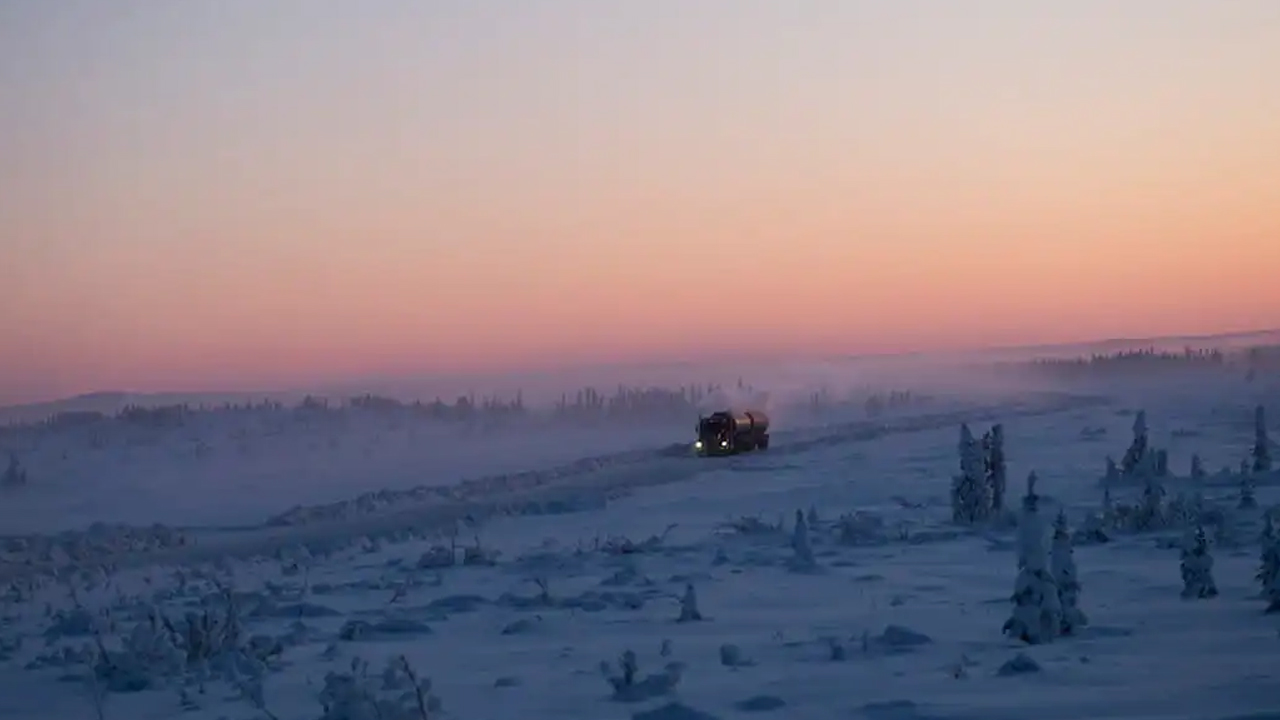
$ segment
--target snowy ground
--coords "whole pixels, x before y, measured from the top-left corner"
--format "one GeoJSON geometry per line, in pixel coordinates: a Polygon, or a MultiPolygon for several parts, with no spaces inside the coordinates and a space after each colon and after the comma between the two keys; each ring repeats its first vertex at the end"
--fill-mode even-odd
{"type": "MultiPolygon", "coordinates": [[[[294,513],[268,527],[189,529],[188,544],[95,558],[73,573],[65,556],[56,582],[21,548],[7,547],[12,588],[0,610],[0,718],[171,718],[429,718],[488,719],[868,718],[874,720],[1060,718],[1280,718],[1280,616],[1263,615],[1256,582],[1260,509],[1239,509],[1235,483],[1210,479],[1198,488],[1224,518],[1214,543],[1219,598],[1183,601],[1175,540],[1182,532],[1116,533],[1111,542],[1076,547],[1089,625],[1079,636],[1029,648],[1001,636],[1016,573],[1012,531],[952,526],[947,498],[961,420],[979,430],[1003,421],[1014,494],[1034,468],[1051,512],[1062,506],[1075,525],[1100,506],[1103,458],[1123,454],[1136,407],[1147,408],[1154,444],[1168,449],[1173,472],[1183,476],[1194,451],[1211,471],[1238,465],[1252,440],[1252,407],[1280,399],[1253,386],[1188,384],[1098,399],[1095,391],[792,430],[767,452],[719,461],[683,457],[657,438],[573,464],[574,455],[538,458],[541,470],[520,475],[505,466],[463,487],[414,491],[408,478],[392,477],[384,484],[398,491],[294,513]],[[235,653],[208,651],[208,661],[187,663],[145,632],[155,611],[181,627],[184,613],[210,611],[214,622],[201,637],[221,638],[220,620],[233,613],[242,632],[235,653]],[[818,567],[796,566],[790,540],[794,512],[814,510],[817,520],[810,535],[818,567]],[[631,650],[637,655],[639,683],[616,695],[599,666],[631,650]],[[410,683],[383,668],[400,656],[432,684],[420,711],[410,683]],[[340,712],[358,687],[387,700],[379,713],[340,712]],[[680,623],[681,597],[692,584],[703,619],[680,623]],[[1000,669],[1022,651],[1039,665],[1039,672],[1009,675],[1000,669]],[[114,669],[88,681],[99,637],[114,669]],[[471,560],[443,567],[442,557],[471,560]]],[[[1280,478],[1257,479],[1260,507],[1280,504],[1280,478]]],[[[1170,479],[1169,494],[1191,489],[1190,481],[1170,479]]],[[[309,501],[336,501],[338,487],[309,501]]]]}

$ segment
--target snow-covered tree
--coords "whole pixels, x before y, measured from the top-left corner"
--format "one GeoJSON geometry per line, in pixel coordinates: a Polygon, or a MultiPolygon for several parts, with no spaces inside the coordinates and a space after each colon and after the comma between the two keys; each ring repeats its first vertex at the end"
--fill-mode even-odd
{"type": "Polygon", "coordinates": [[[1131,476],[1145,472],[1147,468],[1149,443],[1148,438],[1148,428],[1145,410],[1139,410],[1132,425],[1133,439],[1121,462],[1121,469],[1126,476],[1131,476]]]}
{"type": "Polygon", "coordinates": [[[983,442],[986,450],[986,475],[992,510],[998,515],[1003,511],[1007,482],[1007,469],[1004,445],[1004,436],[1002,424],[994,424],[983,442]]]}
{"type": "Polygon", "coordinates": [[[1035,492],[1036,475],[1033,471],[1028,478],[1018,526],[1018,552],[1019,570],[1012,597],[1013,609],[1011,617],[1006,621],[1002,629],[1005,634],[1031,644],[1050,642],[1061,629],[1062,617],[1057,588],[1050,572],[1044,538],[1044,527],[1039,514],[1038,497],[1035,492]]]}
{"type": "Polygon", "coordinates": [[[1203,599],[1216,597],[1218,593],[1212,572],[1215,561],[1209,551],[1207,538],[1202,526],[1197,525],[1191,537],[1187,539],[1181,552],[1181,574],[1184,586],[1181,596],[1185,599],[1203,599]]]}
{"type": "Polygon", "coordinates": [[[685,591],[680,601],[680,614],[677,621],[682,623],[689,622],[701,621],[703,617],[699,609],[696,591],[693,585],[690,582],[686,587],[685,591]]]}
{"type": "Polygon", "coordinates": [[[974,437],[967,424],[961,424],[958,448],[960,460],[960,474],[953,478],[952,491],[952,500],[953,520],[958,523],[971,524],[984,519],[989,515],[990,502],[987,490],[987,480],[984,465],[984,457],[980,443],[974,437]]]}
{"type": "Polygon", "coordinates": [[[1203,466],[1202,460],[1198,454],[1193,454],[1191,458],[1190,469],[1190,478],[1197,481],[1203,480],[1207,475],[1203,466]]]}
{"type": "Polygon", "coordinates": [[[1057,588],[1061,613],[1060,630],[1061,635],[1071,635],[1078,628],[1088,624],[1087,616],[1078,607],[1079,594],[1081,589],[1071,541],[1071,537],[1064,512],[1060,510],[1055,520],[1051,546],[1050,564],[1051,574],[1057,588]]]}
{"type": "Polygon", "coordinates": [[[16,455],[11,453],[9,457],[8,465],[4,474],[0,479],[0,485],[9,486],[17,486],[25,484],[27,479],[26,471],[19,461],[16,455]]]}
{"type": "Polygon", "coordinates": [[[1143,479],[1142,495],[1134,516],[1135,530],[1150,530],[1158,528],[1164,525],[1166,515],[1164,506],[1165,488],[1152,474],[1146,474],[1143,479]]]}
{"type": "Polygon", "coordinates": [[[808,525],[803,512],[797,508],[795,512],[795,523],[791,540],[791,546],[795,554],[793,560],[796,567],[812,568],[816,563],[809,536],[808,525]]]}
{"type": "Polygon", "coordinates": [[[1121,479],[1121,474],[1113,458],[1109,456],[1106,459],[1106,468],[1103,481],[1105,487],[1115,487],[1121,479]]]}
{"type": "Polygon", "coordinates": [[[1253,461],[1252,470],[1256,473],[1270,472],[1272,468],[1272,460],[1270,452],[1270,442],[1268,437],[1266,425],[1265,410],[1260,404],[1255,411],[1255,442],[1252,451],[1252,457],[1253,461]]]}
{"type": "Polygon", "coordinates": [[[1280,613],[1280,537],[1276,532],[1271,513],[1267,512],[1264,517],[1264,527],[1260,538],[1261,550],[1261,562],[1256,578],[1260,583],[1263,597],[1268,603],[1265,613],[1280,613]]]}
{"type": "Polygon", "coordinates": [[[1241,476],[1240,487],[1240,494],[1238,504],[1238,509],[1245,510],[1258,508],[1258,504],[1255,495],[1253,477],[1247,474],[1241,476]]]}

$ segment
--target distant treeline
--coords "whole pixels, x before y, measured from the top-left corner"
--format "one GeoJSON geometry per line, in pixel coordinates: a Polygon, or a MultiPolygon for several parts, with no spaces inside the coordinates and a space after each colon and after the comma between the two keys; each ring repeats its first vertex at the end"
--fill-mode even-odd
{"type": "Polygon", "coordinates": [[[1159,350],[1153,347],[1120,351],[1107,354],[1096,353],[1091,355],[1068,358],[1040,358],[1012,364],[1035,373],[1061,377],[1114,376],[1170,371],[1203,370],[1242,372],[1252,377],[1259,373],[1280,371],[1280,346],[1258,346],[1228,352],[1218,348],[1185,348],[1180,351],[1159,350]]]}
{"type": "MultiPolygon", "coordinates": [[[[131,404],[113,413],[94,411],[63,411],[36,423],[0,427],[0,433],[25,429],[65,430],[78,429],[94,430],[108,426],[148,429],[173,429],[226,417],[233,422],[256,421],[320,424],[340,423],[355,417],[380,417],[396,424],[429,423],[476,424],[490,426],[510,424],[526,419],[565,424],[589,424],[608,419],[651,420],[689,420],[715,406],[768,401],[768,395],[740,378],[731,387],[708,382],[669,387],[619,385],[608,392],[592,386],[563,394],[548,406],[530,408],[519,390],[512,397],[461,395],[449,402],[440,398],[408,401],[369,393],[341,399],[308,396],[293,404],[272,400],[210,405],[171,404],[151,406],[131,404]]],[[[792,408],[818,413],[859,407],[873,417],[891,409],[930,401],[907,390],[873,391],[868,388],[843,394],[825,389],[791,400],[792,408]]],[[[781,399],[773,398],[770,407],[777,407],[781,399]]]]}

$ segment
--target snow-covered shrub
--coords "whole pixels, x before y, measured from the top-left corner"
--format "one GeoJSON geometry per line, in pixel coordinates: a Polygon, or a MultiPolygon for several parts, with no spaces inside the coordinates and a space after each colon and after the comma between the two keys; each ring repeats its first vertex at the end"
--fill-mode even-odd
{"type": "Polygon", "coordinates": [[[1270,442],[1267,432],[1265,413],[1265,408],[1261,404],[1255,408],[1255,441],[1252,451],[1252,470],[1256,473],[1263,473],[1270,472],[1272,468],[1272,461],[1270,447],[1270,442]]]}
{"type": "Polygon", "coordinates": [[[770,523],[757,516],[740,516],[740,517],[724,521],[716,528],[718,532],[730,534],[751,535],[774,535],[783,532],[782,522],[770,523]]]}
{"type": "Polygon", "coordinates": [[[500,554],[498,551],[483,547],[478,536],[475,539],[475,544],[464,548],[462,561],[463,565],[470,566],[489,566],[496,565],[500,554]]]}
{"type": "Polygon", "coordinates": [[[611,700],[629,703],[641,702],[670,693],[680,681],[684,667],[682,663],[676,662],[667,663],[661,672],[648,675],[642,679],[638,677],[639,670],[637,657],[634,651],[626,650],[619,659],[619,666],[616,672],[608,661],[601,661],[600,671],[613,690],[611,700]]]}
{"type": "Polygon", "coordinates": [[[953,520],[961,524],[972,524],[988,518],[991,505],[986,475],[984,454],[980,443],[976,440],[967,424],[961,424],[958,448],[960,460],[960,474],[953,477],[951,497],[953,520]]]}
{"type": "Polygon", "coordinates": [[[721,665],[725,667],[734,668],[749,667],[756,663],[751,659],[746,657],[739,646],[731,643],[724,643],[719,648],[719,657],[721,665]]]}
{"type": "Polygon", "coordinates": [[[880,545],[887,542],[887,536],[883,517],[869,512],[856,511],[842,514],[837,522],[839,542],[846,545],[880,545]]]}
{"type": "Polygon", "coordinates": [[[1204,505],[1203,496],[1197,491],[1189,494],[1180,493],[1165,506],[1162,514],[1164,525],[1179,527],[1193,527],[1201,523],[1204,505]]]}
{"type": "Polygon", "coordinates": [[[1087,515],[1081,525],[1073,535],[1073,544],[1101,544],[1111,541],[1111,532],[1114,526],[1110,513],[1105,512],[1094,512],[1087,515]]]}
{"type": "Polygon", "coordinates": [[[457,561],[455,549],[453,547],[441,545],[434,545],[420,556],[416,566],[420,569],[442,569],[454,566],[457,561]]]}
{"type": "Polygon", "coordinates": [[[317,697],[324,713],[319,720],[429,720],[441,712],[442,702],[433,692],[431,678],[420,678],[404,656],[389,659],[387,666],[379,676],[373,676],[368,671],[368,663],[358,658],[352,660],[350,671],[345,673],[328,672],[324,678],[324,686],[317,697]]]}
{"type": "Polygon", "coordinates": [[[1062,635],[1072,635],[1077,628],[1087,625],[1087,617],[1078,607],[1079,594],[1081,589],[1073,553],[1071,537],[1064,512],[1060,510],[1055,520],[1052,541],[1050,563],[1051,574],[1057,587],[1061,616],[1060,631],[1062,635]]]}
{"type": "Polygon", "coordinates": [[[1207,539],[1203,527],[1197,526],[1185,543],[1181,553],[1181,573],[1184,586],[1181,596],[1185,599],[1203,599],[1216,597],[1218,593],[1212,572],[1214,561],[1209,551],[1207,539]]]}
{"type": "Polygon", "coordinates": [[[1039,514],[1038,497],[1035,492],[1036,475],[1033,471],[1028,478],[1018,528],[1018,573],[1012,598],[1013,608],[1012,615],[1005,623],[1002,630],[1005,634],[1031,644],[1050,642],[1060,630],[1062,617],[1057,588],[1050,573],[1044,541],[1045,531],[1039,514]]]}

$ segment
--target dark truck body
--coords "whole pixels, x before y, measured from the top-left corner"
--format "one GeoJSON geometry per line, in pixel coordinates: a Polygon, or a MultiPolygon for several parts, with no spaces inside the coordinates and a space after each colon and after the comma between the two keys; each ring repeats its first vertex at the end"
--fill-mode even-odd
{"type": "Polygon", "coordinates": [[[700,417],[697,427],[697,439],[694,444],[695,451],[702,456],[727,456],[759,449],[767,449],[769,442],[769,420],[766,414],[757,410],[744,411],[724,410],[700,417]]]}

